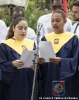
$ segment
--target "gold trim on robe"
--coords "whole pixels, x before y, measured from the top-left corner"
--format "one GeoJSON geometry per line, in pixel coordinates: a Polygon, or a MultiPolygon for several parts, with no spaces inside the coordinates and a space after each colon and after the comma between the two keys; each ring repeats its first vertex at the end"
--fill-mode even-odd
{"type": "Polygon", "coordinates": [[[50,33],[46,35],[45,36],[45,37],[47,41],[51,41],[52,45],[54,49],[54,52],[57,53],[62,47],[64,45],[74,36],[74,34],[69,32],[64,32],[60,34],[56,34],[53,32],[51,33],[50,33]]]}
{"type": "Polygon", "coordinates": [[[22,55],[22,53],[24,49],[33,50],[34,45],[34,41],[29,39],[26,39],[26,38],[22,40],[9,39],[1,43],[3,43],[7,45],[17,52],[18,54],[22,55]]]}

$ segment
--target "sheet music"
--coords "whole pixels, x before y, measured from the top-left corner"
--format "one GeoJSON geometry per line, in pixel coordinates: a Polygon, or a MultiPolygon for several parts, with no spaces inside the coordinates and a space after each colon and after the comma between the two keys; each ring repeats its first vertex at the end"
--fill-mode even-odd
{"type": "Polygon", "coordinates": [[[56,56],[54,52],[54,50],[51,43],[52,42],[40,41],[39,48],[39,57],[43,57],[45,60],[45,62],[49,62],[49,58],[55,58],[56,56]]]}

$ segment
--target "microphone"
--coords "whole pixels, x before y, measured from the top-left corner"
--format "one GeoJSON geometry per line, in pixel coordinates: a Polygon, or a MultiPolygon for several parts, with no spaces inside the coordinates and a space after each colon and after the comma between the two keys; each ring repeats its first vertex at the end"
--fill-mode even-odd
{"type": "Polygon", "coordinates": [[[42,23],[38,23],[37,29],[39,33],[39,31],[40,31],[43,25],[42,23]]]}
{"type": "Polygon", "coordinates": [[[38,45],[36,46],[39,46],[39,42],[40,38],[39,40],[40,36],[40,31],[43,26],[43,24],[42,23],[38,23],[37,30],[37,43],[38,45]]]}

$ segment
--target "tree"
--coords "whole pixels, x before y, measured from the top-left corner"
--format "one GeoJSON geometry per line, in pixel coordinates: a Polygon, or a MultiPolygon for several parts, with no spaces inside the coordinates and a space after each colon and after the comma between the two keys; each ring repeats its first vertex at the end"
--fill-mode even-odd
{"type": "Polygon", "coordinates": [[[73,2],[77,0],[67,0],[67,5],[69,10],[71,11],[73,3],[75,3],[73,2]]]}
{"type": "Polygon", "coordinates": [[[51,0],[45,0],[46,4],[46,8],[50,10],[50,8],[51,0]]]}

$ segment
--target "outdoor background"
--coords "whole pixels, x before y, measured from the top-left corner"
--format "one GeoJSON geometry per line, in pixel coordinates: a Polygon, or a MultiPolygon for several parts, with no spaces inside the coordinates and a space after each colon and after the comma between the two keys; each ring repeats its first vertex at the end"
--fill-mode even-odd
{"type": "MultiPolygon", "coordinates": [[[[38,18],[42,15],[47,14],[51,12],[51,6],[50,8],[51,0],[29,0],[29,3],[27,9],[22,8],[25,12],[25,17],[27,18],[29,26],[30,27],[34,29],[36,31],[37,22],[38,18]]],[[[12,6],[8,7],[7,5],[7,7],[3,6],[1,7],[0,8],[0,19],[4,20],[7,26],[11,25],[10,24],[10,9],[11,7],[14,8],[16,7],[14,6],[12,6]]],[[[67,4],[69,13],[68,17],[71,19],[73,24],[76,23],[72,20],[71,11],[72,5],[75,0],[67,0],[67,4]]]]}

